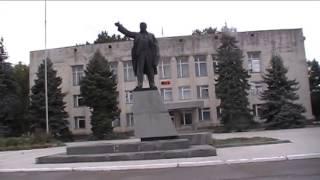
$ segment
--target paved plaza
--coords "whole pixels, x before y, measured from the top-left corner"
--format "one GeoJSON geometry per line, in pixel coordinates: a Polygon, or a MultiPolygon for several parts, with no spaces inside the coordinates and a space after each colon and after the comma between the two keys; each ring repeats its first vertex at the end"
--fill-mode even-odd
{"type": "MultiPolygon", "coordinates": [[[[217,148],[217,156],[201,158],[162,159],[158,160],[130,161],[107,162],[87,163],[76,163],[54,164],[35,164],[35,159],[38,157],[65,152],[66,148],[64,147],[59,147],[43,149],[12,151],[8,151],[0,152],[0,172],[38,171],[76,171],[117,170],[142,169],[160,168],[183,167],[203,166],[225,164],[268,161],[275,161],[299,159],[316,158],[320,158],[320,143],[319,139],[320,135],[320,127],[315,127],[311,128],[307,128],[282,130],[276,130],[252,132],[213,134],[213,138],[221,139],[235,137],[256,137],[254,136],[277,138],[283,140],[289,140],[293,143],[274,144],[225,148],[217,148]]],[[[67,143],[68,146],[76,145],[101,143],[101,141],[93,141],[91,142],[81,142],[67,143]]],[[[137,139],[130,139],[126,140],[102,141],[104,142],[120,143],[123,142],[135,142],[140,141],[137,139]]]]}

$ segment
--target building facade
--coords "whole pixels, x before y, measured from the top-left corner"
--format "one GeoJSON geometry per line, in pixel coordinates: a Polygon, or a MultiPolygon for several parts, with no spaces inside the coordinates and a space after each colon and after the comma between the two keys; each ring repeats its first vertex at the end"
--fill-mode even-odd
{"type": "MultiPolygon", "coordinates": [[[[216,75],[219,70],[218,62],[216,60],[216,50],[219,46],[220,33],[213,35],[166,37],[158,39],[161,57],[158,68],[158,74],[155,78],[156,84],[177,129],[195,129],[219,125],[220,112],[218,99],[215,94],[215,83],[216,75]]],[[[90,110],[84,106],[80,94],[79,82],[84,75],[84,70],[95,52],[99,50],[110,63],[111,68],[117,77],[119,96],[119,106],[121,110],[120,119],[113,122],[116,131],[123,132],[133,130],[134,121],[132,111],[133,100],[131,91],[136,87],[136,81],[131,62],[131,49],[133,45],[132,41],[110,43],[67,47],[48,50],[48,54],[58,75],[62,78],[62,90],[65,94],[66,110],[69,114],[70,129],[76,134],[87,134],[91,132],[90,121],[90,110]]],[[[242,32],[234,33],[240,48],[243,52],[243,66],[248,69],[251,76],[250,81],[251,88],[249,94],[250,105],[256,121],[260,121],[259,116],[259,107],[261,103],[259,96],[265,87],[262,81],[262,76],[268,66],[273,53],[277,53],[283,58],[284,64],[288,69],[288,79],[296,79],[299,83],[299,101],[306,109],[305,115],[308,119],[312,118],[307,67],[302,29],[287,29],[283,30],[271,30],[242,32]]],[[[34,83],[38,67],[44,58],[45,50],[30,52],[30,88],[34,83]]],[[[149,86],[145,77],[144,87],[149,86]]]]}

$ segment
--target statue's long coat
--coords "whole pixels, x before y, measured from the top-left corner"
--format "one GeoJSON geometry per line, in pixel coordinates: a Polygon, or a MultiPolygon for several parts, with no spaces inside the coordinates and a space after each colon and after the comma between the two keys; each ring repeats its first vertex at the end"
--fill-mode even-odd
{"type": "Polygon", "coordinates": [[[145,52],[143,48],[142,50],[140,43],[139,45],[139,41],[142,35],[142,33],[138,32],[133,32],[129,31],[121,25],[118,25],[118,30],[126,36],[134,39],[134,43],[131,54],[132,56],[132,61],[133,69],[136,76],[137,74],[137,69],[139,61],[139,56],[140,58],[141,53],[148,53],[150,58],[146,64],[148,66],[144,68],[143,74],[147,74],[147,69],[152,69],[154,72],[154,74],[157,74],[157,66],[159,62],[159,49],[157,40],[153,34],[151,33],[146,32],[148,36],[149,46],[151,52],[145,52]]]}

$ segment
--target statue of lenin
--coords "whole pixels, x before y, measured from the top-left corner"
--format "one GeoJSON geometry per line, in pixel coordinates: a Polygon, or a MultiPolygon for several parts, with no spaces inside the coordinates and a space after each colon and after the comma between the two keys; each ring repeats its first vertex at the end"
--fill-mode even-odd
{"type": "Polygon", "coordinates": [[[157,74],[157,66],[159,62],[159,49],[157,40],[152,33],[147,32],[147,26],[145,22],[140,23],[140,32],[132,32],[123,27],[119,22],[114,24],[118,27],[118,31],[122,33],[126,36],[134,39],[134,44],[131,53],[132,59],[132,63],[135,76],[137,76],[138,84],[135,90],[142,89],[143,83],[143,77],[145,73],[148,78],[150,89],[156,89],[154,79],[154,75],[157,74]]]}

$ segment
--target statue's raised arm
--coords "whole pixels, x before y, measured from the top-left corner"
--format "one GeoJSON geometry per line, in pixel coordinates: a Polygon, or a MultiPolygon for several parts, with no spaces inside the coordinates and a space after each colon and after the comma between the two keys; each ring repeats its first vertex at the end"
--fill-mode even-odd
{"type": "Polygon", "coordinates": [[[115,26],[119,27],[118,28],[118,31],[125,35],[126,36],[131,38],[135,38],[137,34],[136,32],[132,32],[126,29],[123,25],[118,22],[116,24],[115,22],[115,26]]]}

